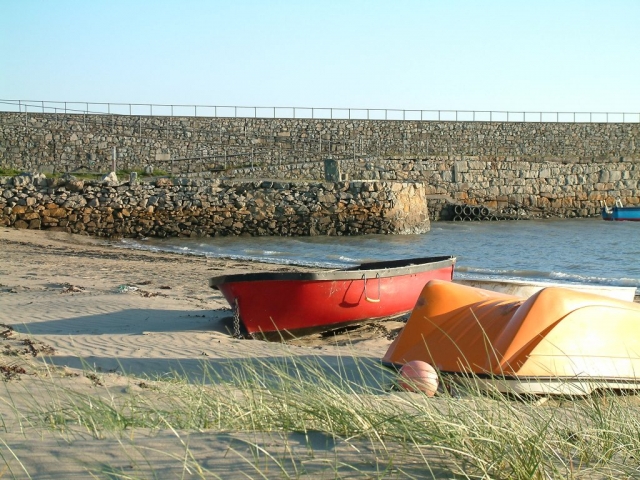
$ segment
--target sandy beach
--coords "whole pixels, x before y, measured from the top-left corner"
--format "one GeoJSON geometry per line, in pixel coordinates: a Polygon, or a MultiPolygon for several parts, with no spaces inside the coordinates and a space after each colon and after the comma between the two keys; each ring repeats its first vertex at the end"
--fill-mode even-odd
{"type": "MultiPolygon", "coordinates": [[[[0,383],[0,414],[4,428],[0,449],[5,465],[0,460],[0,477],[7,472],[18,477],[65,477],[101,471],[99,467],[119,468],[130,464],[147,465],[151,454],[153,468],[142,475],[173,475],[185,467],[174,460],[184,454],[183,436],[170,430],[146,436],[136,431],[136,439],[108,438],[100,440],[80,429],[71,436],[60,437],[30,419],[37,407],[50,401],[52,383],[66,391],[113,398],[119,395],[146,394],[145,385],[178,372],[196,382],[201,381],[203,369],[238,359],[274,359],[293,356],[322,358],[331,366],[350,368],[351,363],[363,359],[378,360],[391,342],[389,333],[401,326],[399,322],[364,327],[338,337],[326,338],[318,335],[283,344],[234,338],[230,335],[231,311],[221,293],[208,287],[208,278],[215,275],[263,270],[289,270],[298,268],[123,249],[99,239],[56,232],[18,230],[1,228],[0,236],[0,373],[4,381],[0,383]],[[147,457],[131,459],[130,443],[146,447],[147,457]]],[[[228,478],[228,465],[236,465],[238,475],[252,465],[228,454],[236,436],[231,433],[182,432],[189,439],[190,451],[203,462],[212,462],[222,469],[222,478],[228,478]]],[[[305,440],[281,439],[275,443],[306,449],[305,440]]]]}
{"type": "Polygon", "coordinates": [[[469,390],[442,391],[434,398],[393,388],[395,374],[379,364],[402,321],[374,323],[334,335],[315,335],[280,343],[232,337],[232,312],[220,293],[207,287],[210,276],[260,270],[305,269],[298,267],[253,263],[119,248],[119,243],[61,233],[0,228],[0,478],[370,478],[532,478],[531,466],[553,478],[636,478],[640,470],[634,453],[639,449],[637,395],[612,397],[605,395],[572,400],[545,398],[522,402],[503,396],[488,396],[469,390]]]}

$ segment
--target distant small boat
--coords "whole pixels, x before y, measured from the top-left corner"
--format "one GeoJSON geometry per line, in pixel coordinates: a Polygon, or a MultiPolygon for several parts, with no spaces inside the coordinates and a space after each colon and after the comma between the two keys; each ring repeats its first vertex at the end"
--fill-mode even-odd
{"type": "Polygon", "coordinates": [[[619,198],[617,199],[615,204],[612,208],[603,203],[601,213],[603,219],[610,221],[640,221],[640,206],[628,207],[623,206],[619,198]]]}
{"type": "Polygon", "coordinates": [[[382,363],[399,367],[410,361],[419,360],[429,363],[443,375],[473,377],[481,389],[527,394],[587,394],[596,389],[640,389],[640,304],[554,287],[542,289],[527,299],[448,282],[431,281],[425,286],[406,325],[384,355],[382,363]]]}
{"type": "Polygon", "coordinates": [[[435,279],[451,281],[456,257],[440,256],[366,263],[342,270],[310,272],[265,272],[227,275],[210,278],[209,287],[220,290],[234,310],[234,335],[240,335],[241,325],[250,336],[277,340],[319,331],[326,331],[375,319],[397,316],[411,311],[426,282],[435,279]]]}

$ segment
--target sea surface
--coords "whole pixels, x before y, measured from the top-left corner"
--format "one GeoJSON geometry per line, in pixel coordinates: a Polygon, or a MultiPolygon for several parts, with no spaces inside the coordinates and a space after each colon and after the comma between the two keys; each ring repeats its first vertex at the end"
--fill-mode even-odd
{"type": "Polygon", "coordinates": [[[335,268],[355,265],[365,261],[444,255],[454,255],[457,259],[454,278],[503,279],[626,286],[634,286],[640,290],[640,222],[606,222],[600,219],[562,219],[554,220],[483,222],[432,222],[430,232],[419,235],[374,235],[343,237],[230,237],[187,239],[183,238],[134,240],[126,239],[119,245],[128,248],[174,252],[211,257],[335,268]]]}

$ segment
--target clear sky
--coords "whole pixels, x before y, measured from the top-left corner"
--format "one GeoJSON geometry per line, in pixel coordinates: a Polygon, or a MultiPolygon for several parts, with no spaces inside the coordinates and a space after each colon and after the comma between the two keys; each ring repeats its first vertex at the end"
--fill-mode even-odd
{"type": "Polygon", "coordinates": [[[10,99],[177,104],[340,107],[428,109],[640,112],[640,0],[565,1],[507,0],[484,1],[270,0],[172,0],[0,0],[0,99],[10,99]]]}

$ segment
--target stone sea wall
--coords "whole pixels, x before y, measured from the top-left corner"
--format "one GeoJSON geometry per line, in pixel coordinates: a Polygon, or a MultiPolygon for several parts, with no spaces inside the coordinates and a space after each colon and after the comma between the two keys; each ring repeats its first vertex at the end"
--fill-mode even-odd
{"type": "Polygon", "coordinates": [[[373,182],[251,182],[162,178],[150,183],[103,181],[85,181],[69,176],[62,178],[47,178],[42,175],[22,175],[14,177],[0,177],[0,225],[32,229],[47,229],[107,237],[136,237],[262,235],[298,236],[305,235],[348,235],[382,233],[423,233],[430,229],[424,185],[412,183],[373,182]]]}
{"type": "MultiPolygon", "coordinates": [[[[106,173],[110,171],[114,146],[119,168],[140,168],[151,165],[174,174],[226,172],[234,167],[270,168],[279,172],[283,166],[298,179],[320,179],[321,171],[310,167],[328,156],[343,159],[376,161],[394,159],[384,170],[390,172],[398,168],[397,160],[411,163],[442,157],[510,158],[516,161],[562,161],[574,163],[640,160],[640,123],[476,122],[234,118],[14,113],[0,113],[0,166],[34,171],[43,169],[60,173],[71,172],[82,167],[106,173]]],[[[361,179],[354,173],[353,179],[361,179]]]]}
{"type": "MultiPolygon", "coordinates": [[[[610,205],[618,198],[626,205],[640,205],[640,161],[623,158],[612,161],[571,162],[559,161],[524,161],[509,157],[476,157],[468,156],[448,157],[444,156],[426,160],[402,159],[391,159],[381,163],[363,161],[356,165],[350,160],[340,160],[342,175],[352,178],[356,175],[367,180],[406,182],[419,182],[425,185],[431,220],[451,219],[453,204],[484,205],[497,213],[518,210],[526,217],[586,217],[599,215],[601,203],[605,202],[610,205]]],[[[247,169],[238,176],[273,176],[276,172],[271,170],[258,172],[247,169]]]]}
{"type": "Polygon", "coordinates": [[[161,170],[166,175],[201,181],[224,181],[261,182],[268,179],[282,183],[293,181],[312,184],[325,180],[324,160],[331,158],[339,162],[339,179],[344,181],[413,182],[423,183],[431,220],[452,219],[453,204],[485,205],[498,213],[516,211],[527,217],[585,217],[598,215],[601,202],[612,204],[618,197],[626,205],[640,205],[640,123],[466,122],[173,117],[101,115],[0,113],[0,167],[36,172],[111,172],[115,146],[117,169],[143,168],[161,170]]]}

